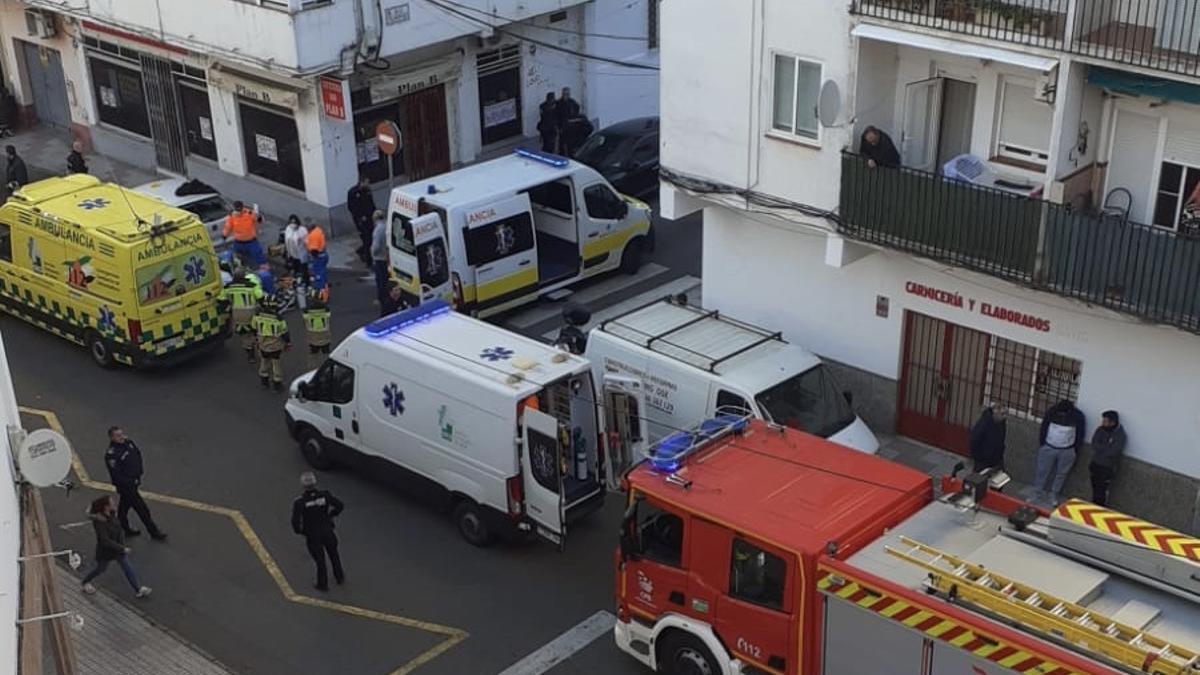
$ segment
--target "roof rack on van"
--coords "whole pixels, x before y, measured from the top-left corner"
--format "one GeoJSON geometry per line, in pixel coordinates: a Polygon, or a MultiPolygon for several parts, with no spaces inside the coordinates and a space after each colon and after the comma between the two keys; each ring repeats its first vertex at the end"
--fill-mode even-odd
{"type": "Polygon", "coordinates": [[[783,342],[782,332],[769,330],[721,315],[718,310],[706,310],[687,303],[686,299],[668,295],[644,304],[618,317],[604,321],[599,326],[600,330],[688,364],[712,372],[722,363],[771,341],[783,342]],[[717,321],[755,335],[756,339],[734,350],[717,354],[706,354],[668,339],[672,335],[707,320],[717,321]],[[624,322],[627,318],[653,306],[664,302],[669,305],[683,308],[696,312],[695,316],[659,332],[651,333],[624,322]],[[704,365],[698,364],[661,349],[655,349],[656,345],[663,345],[698,358],[704,365]],[[610,330],[609,325],[621,328],[621,334],[610,330]],[[626,331],[639,335],[639,339],[633,339],[626,331]]]}
{"type": "Polygon", "coordinates": [[[648,455],[651,466],[657,471],[672,474],[678,469],[684,459],[708,444],[732,434],[743,432],[754,415],[741,407],[729,406],[722,406],[717,408],[715,417],[702,421],[688,429],[675,432],[651,446],[648,455]]]}

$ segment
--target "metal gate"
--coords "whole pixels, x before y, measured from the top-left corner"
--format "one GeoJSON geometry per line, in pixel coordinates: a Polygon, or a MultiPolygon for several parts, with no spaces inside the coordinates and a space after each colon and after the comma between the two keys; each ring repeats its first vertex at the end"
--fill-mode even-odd
{"type": "Polygon", "coordinates": [[[912,312],[906,315],[902,370],[899,385],[897,429],[903,435],[962,454],[969,453],[969,431],[984,402],[991,335],[912,312]]]}
{"type": "Polygon", "coordinates": [[[498,49],[477,54],[477,81],[479,101],[482,143],[486,146],[522,134],[521,107],[521,58],[519,45],[508,45],[498,49]]]}
{"type": "Polygon", "coordinates": [[[70,114],[66,87],[60,53],[56,50],[22,41],[18,41],[30,87],[30,92],[36,117],[40,122],[64,129],[70,126],[70,114]]]}
{"type": "Polygon", "coordinates": [[[401,98],[401,128],[406,169],[409,181],[415,181],[449,171],[450,163],[447,112],[444,85],[438,85],[422,89],[401,98]]]}
{"type": "Polygon", "coordinates": [[[175,174],[184,174],[186,170],[186,151],[181,112],[174,85],[174,79],[170,62],[142,53],[140,59],[152,135],[154,142],[157,166],[175,174]]]}

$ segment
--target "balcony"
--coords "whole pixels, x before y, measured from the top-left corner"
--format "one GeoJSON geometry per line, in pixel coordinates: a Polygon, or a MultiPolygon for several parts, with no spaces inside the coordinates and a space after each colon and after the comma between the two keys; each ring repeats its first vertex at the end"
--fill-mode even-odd
{"type": "Polygon", "coordinates": [[[859,16],[1022,45],[1062,51],[1155,70],[1200,77],[1200,8],[1194,0],[853,0],[850,11],[859,16]]]}
{"type": "Polygon", "coordinates": [[[894,169],[870,168],[858,154],[843,154],[839,231],[849,238],[926,257],[1061,296],[1072,298],[1151,321],[1200,334],[1200,239],[1153,226],[1134,223],[1118,217],[1102,217],[1073,211],[1067,206],[949,180],[934,174],[907,168],[894,169]]]}

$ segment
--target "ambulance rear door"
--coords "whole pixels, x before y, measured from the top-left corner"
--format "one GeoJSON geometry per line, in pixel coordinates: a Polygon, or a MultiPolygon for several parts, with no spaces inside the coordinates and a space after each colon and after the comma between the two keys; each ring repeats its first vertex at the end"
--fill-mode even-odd
{"type": "Polygon", "coordinates": [[[646,400],[642,381],[636,378],[606,373],[603,378],[603,403],[606,438],[606,455],[607,485],[611,490],[618,489],[621,477],[632,466],[647,457],[646,400]]]}
{"type": "Polygon", "coordinates": [[[521,465],[526,515],[533,523],[538,534],[561,548],[565,545],[566,528],[563,477],[562,449],[559,442],[558,423],[555,418],[532,408],[526,408],[523,413],[522,451],[521,465]]]}
{"type": "Polygon", "coordinates": [[[447,252],[445,230],[439,213],[434,212],[411,218],[398,211],[392,214],[390,257],[392,267],[403,285],[419,297],[421,303],[437,298],[449,300],[451,293],[449,262],[447,252]]]}
{"type": "Polygon", "coordinates": [[[522,193],[515,196],[468,209],[465,214],[466,222],[463,232],[468,265],[474,270],[476,291],[477,310],[483,310],[535,292],[538,288],[538,273],[536,239],[528,194],[522,193]]]}

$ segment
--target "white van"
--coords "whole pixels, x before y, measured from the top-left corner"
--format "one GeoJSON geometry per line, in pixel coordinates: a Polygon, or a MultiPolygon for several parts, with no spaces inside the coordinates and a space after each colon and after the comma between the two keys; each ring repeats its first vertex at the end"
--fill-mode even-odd
{"type": "Polygon", "coordinates": [[[395,188],[389,201],[390,259],[393,275],[399,280],[406,306],[414,306],[435,298],[453,302],[458,309],[481,317],[514,307],[579,281],[617,268],[635,274],[652,244],[650,209],[644,202],[618,194],[599,173],[587,166],[563,157],[519,149],[514,154],[395,188]]]}
{"type": "MultiPolygon", "coordinates": [[[[740,409],[765,420],[805,431],[873,455],[880,445],[872,432],[853,411],[848,393],[840,391],[832,374],[813,353],[783,340],[782,335],[668,297],[599,324],[589,332],[585,353],[598,379],[618,375],[640,380],[643,392],[648,440],[654,442],[678,430],[690,428],[699,420],[715,417],[718,410],[740,409]]],[[[622,438],[639,434],[615,427],[622,438]]]]}
{"type": "Polygon", "coordinates": [[[348,336],[319,368],[294,380],[285,408],[288,427],[312,467],[324,470],[338,463],[355,464],[377,476],[434,487],[451,508],[459,531],[470,543],[482,546],[504,531],[532,529],[562,547],[568,523],[600,507],[605,494],[606,478],[590,364],[586,360],[456,312],[445,302],[437,301],[379,319],[348,336]]]}

